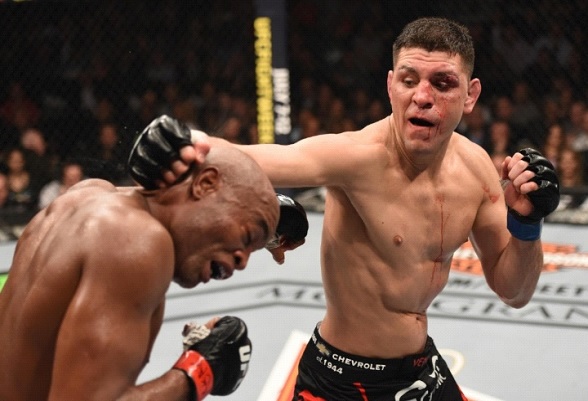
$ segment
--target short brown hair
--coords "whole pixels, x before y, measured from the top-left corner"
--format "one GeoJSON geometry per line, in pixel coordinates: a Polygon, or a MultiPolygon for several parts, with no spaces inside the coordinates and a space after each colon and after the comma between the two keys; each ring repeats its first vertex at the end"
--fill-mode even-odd
{"type": "Polygon", "coordinates": [[[475,54],[472,37],[466,27],[456,22],[444,18],[432,17],[428,17],[418,19],[406,25],[393,44],[393,64],[394,66],[401,48],[421,48],[429,52],[436,51],[446,52],[452,55],[458,55],[462,58],[466,72],[471,77],[474,67],[475,54]]]}

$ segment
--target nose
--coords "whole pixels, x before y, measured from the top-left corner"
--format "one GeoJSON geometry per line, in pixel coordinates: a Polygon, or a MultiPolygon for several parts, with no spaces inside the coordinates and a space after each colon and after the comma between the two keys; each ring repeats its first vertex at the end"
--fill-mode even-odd
{"type": "Polygon", "coordinates": [[[416,85],[415,91],[413,95],[413,101],[419,108],[424,109],[428,109],[432,107],[435,99],[434,96],[433,89],[428,81],[421,80],[417,86],[416,85]]]}
{"type": "Polygon", "coordinates": [[[246,265],[247,265],[250,254],[250,252],[248,251],[244,251],[240,250],[234,252],[234,257],[235,269],[237,270],[241,270],[245,269],[246,265]]]}

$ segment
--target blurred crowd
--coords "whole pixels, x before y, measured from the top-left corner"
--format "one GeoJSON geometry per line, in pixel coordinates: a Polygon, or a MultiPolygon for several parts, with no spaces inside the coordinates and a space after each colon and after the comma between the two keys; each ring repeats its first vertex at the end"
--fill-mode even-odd
{"type": "MultiPolygon", "coordinates": [[[[255,1],[205,0],[156,2],[107,0],[99,2],[34,2],[0,5],[0,23],[3,27],[0,68],[4,78],[0,86],[0,211],[17,210],[27,217],[74,184],[87,177],[101,177],[120,185],[132,184],[124,165],[134,138],[150,121],[162,114],[170,114],[191,126],[240,144],[257,142],[255,83],[252,21],[256,16],[255,1]]],[[[359,2],[352,0],[288,0],[287,5],[287,55],[291,81],[292,142],[311,136],[358,129],[391,113],[386,91],[386,73],[392,67],[391,44],[403,25],[418,16],[437,15],[456,19],[470,27],[477,53],[474,75],[482,79],[483,95],[472,113],[464,117],[457,131],[479,144],[497,161],[520,148],[530,146],[540,149],[557,167],[563,187],[584,187],[588,176],[588,54],[582,49],[588,34],[583,25],[588,13],[586,2],[557,3],[552,1],[529,2],[494,0],[474,7],[455,0],[424,5],[382,0],[359,2]]],[[[561,207],[582,207],[584,197],[564,197],[561,207]]]]}

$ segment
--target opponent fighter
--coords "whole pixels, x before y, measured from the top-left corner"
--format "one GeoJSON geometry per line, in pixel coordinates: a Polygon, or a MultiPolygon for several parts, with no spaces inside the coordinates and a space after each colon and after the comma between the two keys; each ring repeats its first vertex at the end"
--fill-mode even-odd
{"type": "MultiPolygon", "coordinates": [[[[452,21],[439,18],[422,18],[407,24],[393,45],[393,69],[387,75],[387,89],[393,114],[358,131],[316,136],[290,145],[255,145],[240,147],[259,163],[276,187],[326,186],[327,191],[321,249],[321,266],[326,299],[326,314],[315,330],[300,362],[294,400],[336,401],[461,400],[465,399],[428,333],[427,308],[446,284],[454,252],[469,238],[481,262],[488,285],[508,305],[518,309],[529,303],[544,263],[540,237],[543,218],[555,209],[559,201],[558,180],[551,164],[535,150],[525,149],[504,159],[500,178],[486,151],[454,131],[463,114],[471,112],[481,92],[480,79],[473,78],[474,52],[472,40],[466,28],[452,21]]],[[[150,169],[148,176],[152,184],[167,184],[193,160],[194,149],[182,149],[182,158],[168,171],[150,169]]],[[[146,179],[136,174],[147,162],[135,151],[130,160],[138,180],[146,179]]],[[[148,139],[153,133],[147,130],[139,141],[148,146],[155,144],[148,139]]],[[[188,138],[189,132],[175,132],[176,137],[188,138]]]]}
{"type": "Polygon", "coordinates": [[[237,149],[216,148],[208,154],[186,179],[171,188],[149,191],[139,187],[121,188],[101,180],[88,180],[74,186],[34,217],[18,241],[8,279],[0,295],[0,399],[8,401],[31,400],[157,400],[200,401],[208,394],[227,395],[238,387],[246,373],[251,350],[245,322],[228,315],[186,333],[186,350],[171,369],[159,378],[137,386],[135,381],[146,364],[163,318],[165,295],[171,281],[188,288],[213,279],[225,279],[246,267],[251,252],[263,247],[272,236],[278,223],[279,208],[272,186],[257,164],[237,149]]]}

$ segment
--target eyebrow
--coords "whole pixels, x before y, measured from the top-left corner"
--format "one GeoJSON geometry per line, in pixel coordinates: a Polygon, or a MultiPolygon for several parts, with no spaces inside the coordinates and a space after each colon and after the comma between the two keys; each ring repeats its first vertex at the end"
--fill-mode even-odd
{"type": "MultiPolygon", "coordinates": [[[[456,77],[458,78],[458,74],[453,71],[437,71],[432,74],[432,76],[437,78],[441,78],[449,76],[456,77]]],[[[398,69],[403,71],[406,72],[411,73],[418,74],[417,70],[413,67],[407,65],[403,65],[398,67],[398,69]]]]}
{"type": "Polygon", "coordinates": [[[416,73],[416,70],[412,67],[404,65],[398,67],[399,70],[404,70],[406,72],[412,73],[416,73]]]}

